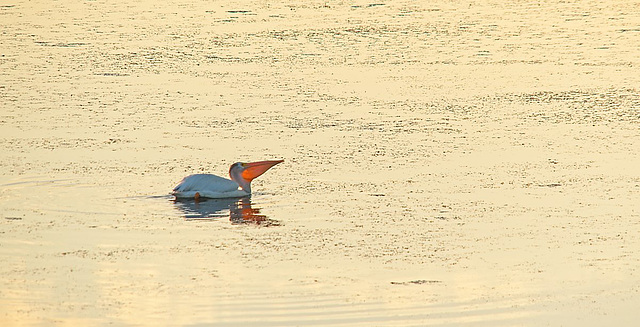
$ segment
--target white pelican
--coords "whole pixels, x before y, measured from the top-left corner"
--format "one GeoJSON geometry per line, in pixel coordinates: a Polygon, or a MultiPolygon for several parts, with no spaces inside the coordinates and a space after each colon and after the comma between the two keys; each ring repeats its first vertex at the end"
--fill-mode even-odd
{"type": "Polygon", "coordinates": [[[273,161],[263,161],[248,163],[234,163],[229,169],[230,180],[225,178],[210,174],[196,174],[185,177],[173,190],[172,194],[177,198],[193,198],[197,200],[202,197],[205,198],[230,198],[243,197],[251,194],[251,181],[262,174],[275,165],[285,160],[275,160],[273,161]]]}

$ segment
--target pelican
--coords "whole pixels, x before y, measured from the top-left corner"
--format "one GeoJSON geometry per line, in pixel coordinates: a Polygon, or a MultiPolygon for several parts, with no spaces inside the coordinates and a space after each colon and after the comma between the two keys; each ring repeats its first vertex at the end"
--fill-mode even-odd
{"type": "Polygon", "coordinates": [[[173,190],[172,194],[177,198],[193,198],[197,200],[201,198],[234,198],[247,196],[251,194],[251,181],[265,172],[272,167],[284,161],[285,160],[272,160],[247,163],[243,163],[239,162],[232,164],[229,171],[230,179],[225,178],[210,174],[196,174],[185,177],[173,190]]]}

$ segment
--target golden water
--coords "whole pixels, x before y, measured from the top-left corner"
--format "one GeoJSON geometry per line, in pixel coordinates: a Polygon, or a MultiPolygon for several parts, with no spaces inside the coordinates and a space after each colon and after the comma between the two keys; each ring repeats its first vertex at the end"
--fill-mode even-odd
{"type": "Polygon", "coordinates": [[[630,1],[465,2],[423,1],[374,2],[352,1],[237,2],[151,1],[15,1],[0,4],[0,321],[2,326],[154,325],[180,326],[237,325],[370,325],[573,326],[631,325],[637,321],[640,302],[640,215],[637,204],[640,197],[639,3],[630,1]],[[232,162],[285,159],[253,183],[254,196],[237,201],[174,202],[168,192],[187,174],[206,172],[224,175],[232,162]]]}

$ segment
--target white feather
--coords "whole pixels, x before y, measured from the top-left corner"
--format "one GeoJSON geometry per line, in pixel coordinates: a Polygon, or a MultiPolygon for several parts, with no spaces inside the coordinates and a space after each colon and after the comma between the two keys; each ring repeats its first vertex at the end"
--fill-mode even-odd
{"type": "Polygon", "coordinates": [[[234,181],[225,178],[210,174],[195,174],[185,177],[173,190],[173,195],[179,198],[193,198],[197,192],[201,197],[210,198],[225,198],[242,197],[250,194],[239,188],[239,184],[234,181]]]}

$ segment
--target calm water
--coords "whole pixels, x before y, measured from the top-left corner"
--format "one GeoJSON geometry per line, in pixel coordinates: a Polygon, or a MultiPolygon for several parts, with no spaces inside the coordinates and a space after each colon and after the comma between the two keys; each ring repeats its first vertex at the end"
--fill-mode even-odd
{"type": "Polygon", "coordinates": [[[640,193],[640,111],[637,2],[512,4],[486,1],[469,4],[437,2],[304,2],[273,4],[258,2],[73,2],[15,1],[0,5],[0,261],[0,321],[2,326],[151,325],[192,326],[375,325],[570,326],[631,325],[637,321],[640,302],[640,215],[637,204],[640,193]],[[252,197],[231,200],[175,201],[168,193],[185,175],[204,172],[225,175],[233,161],[286,160],[254,181],[252,197]]]}

